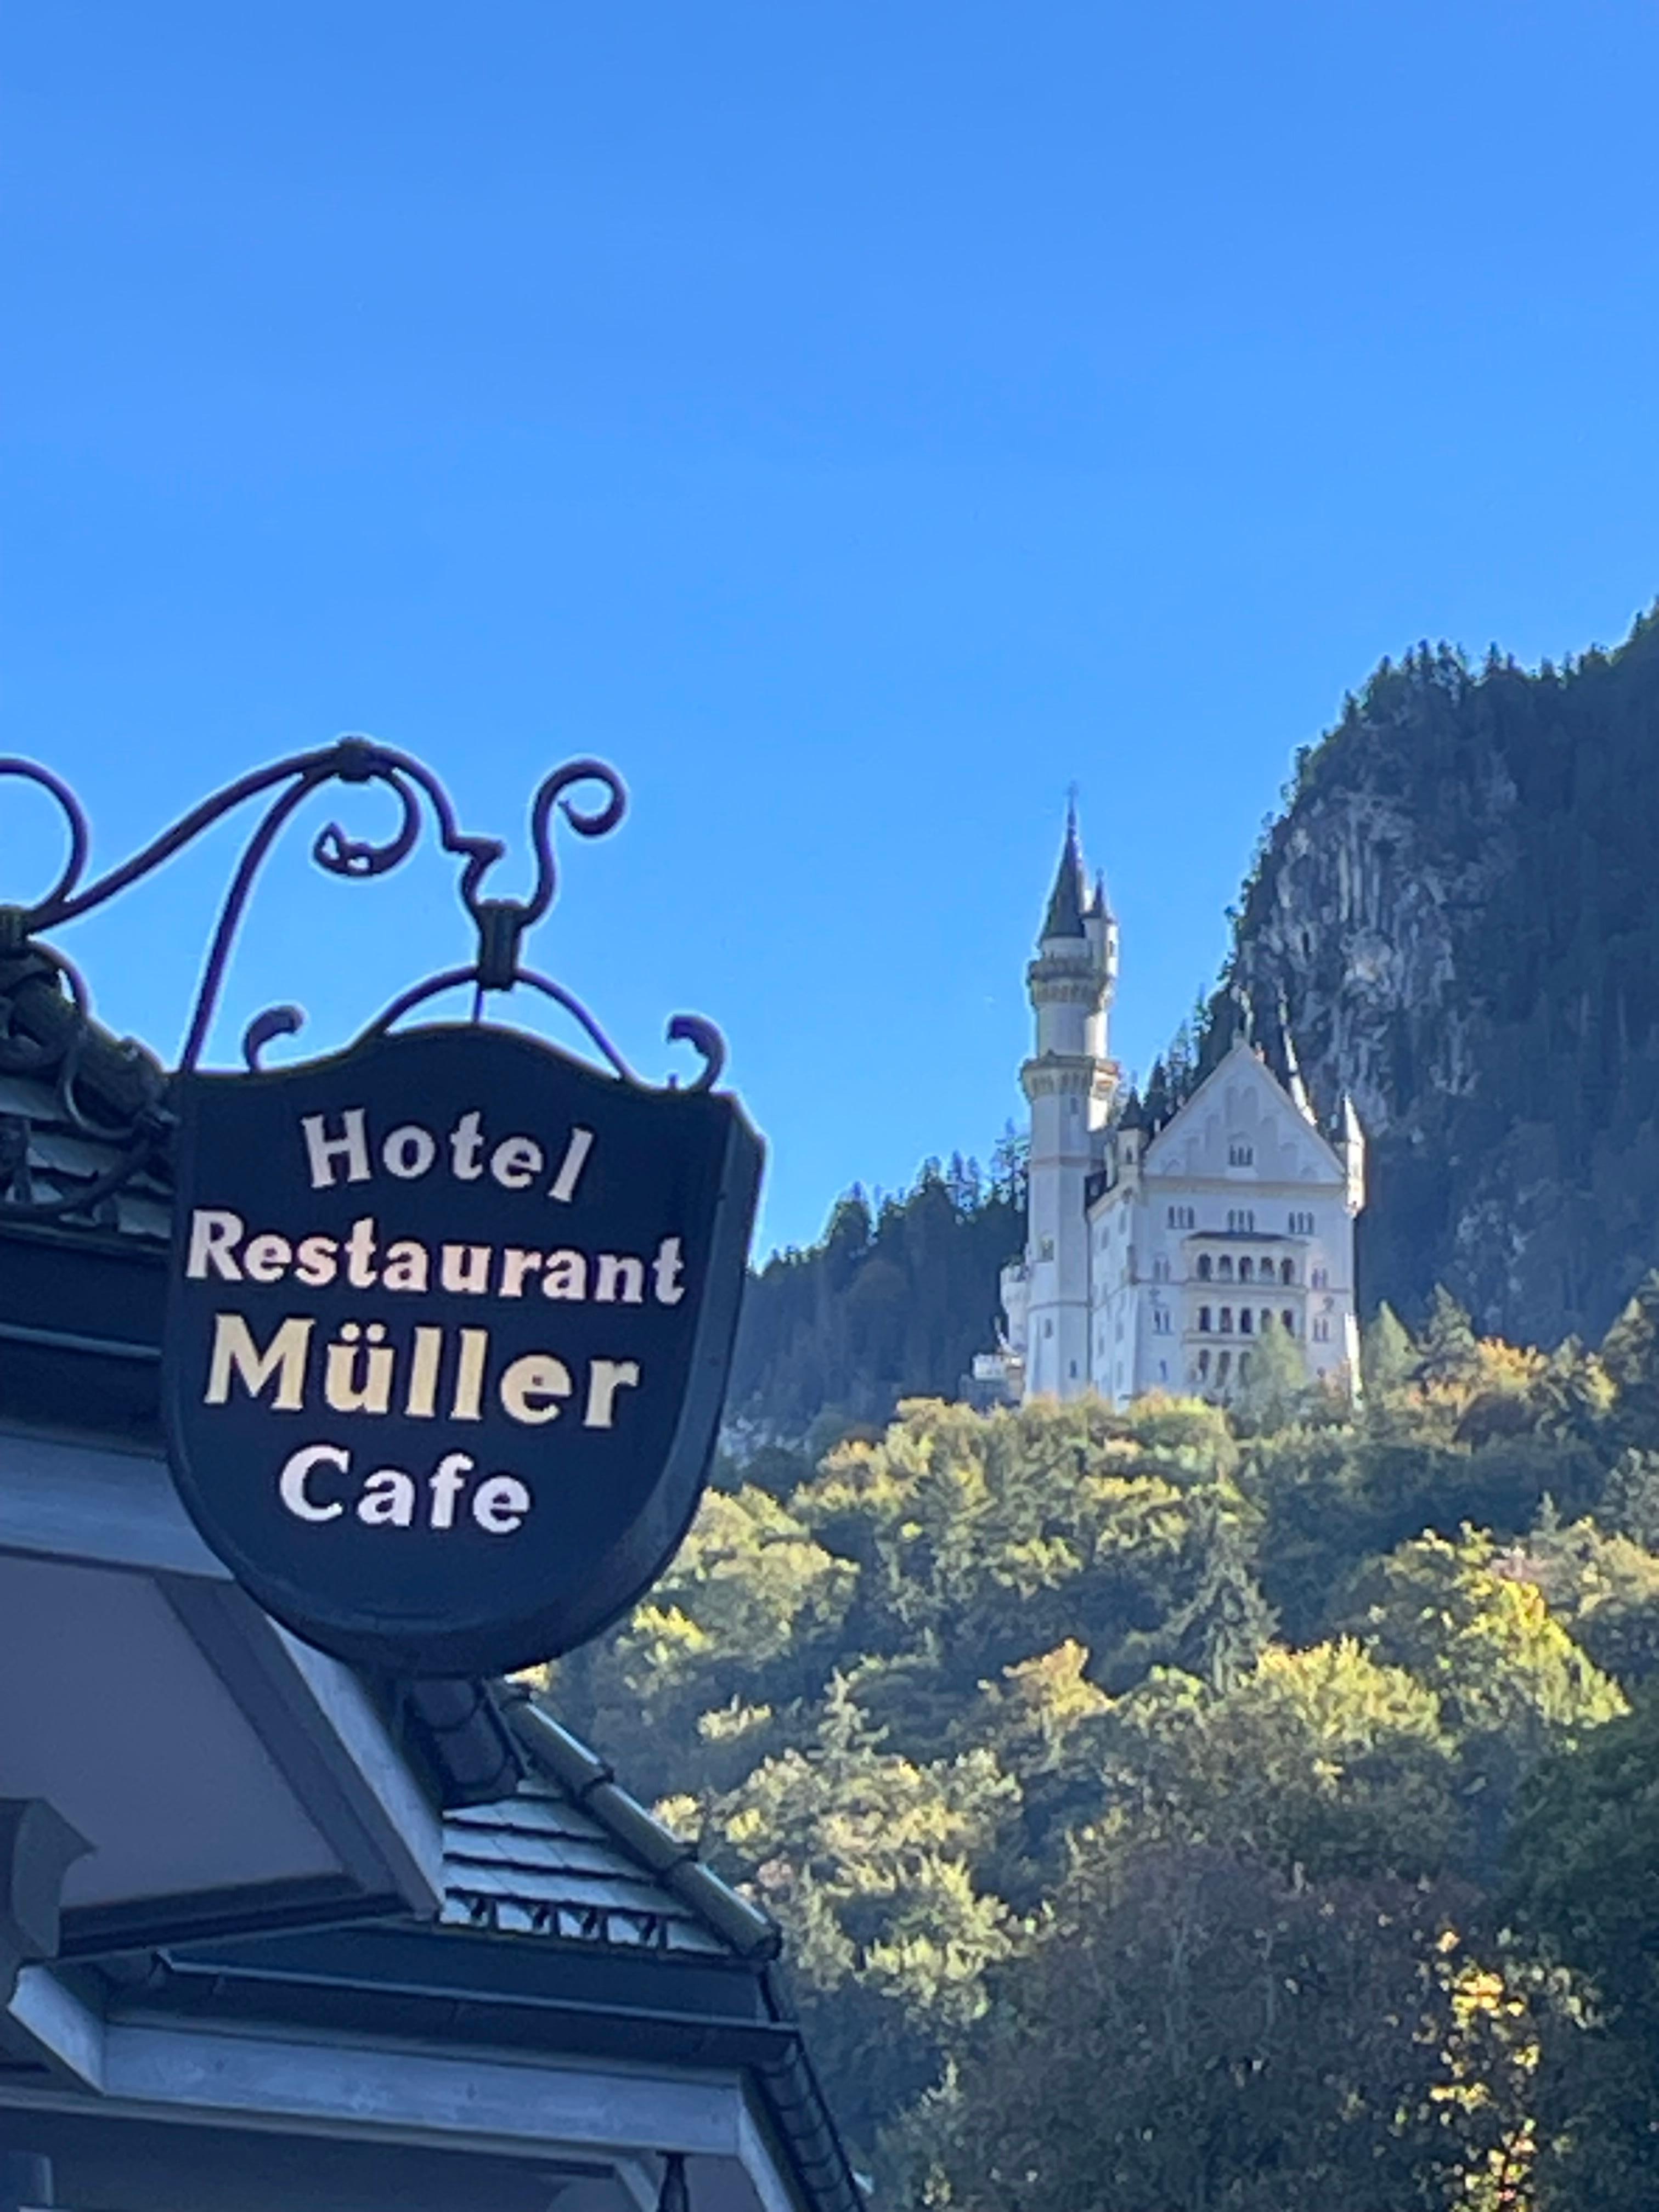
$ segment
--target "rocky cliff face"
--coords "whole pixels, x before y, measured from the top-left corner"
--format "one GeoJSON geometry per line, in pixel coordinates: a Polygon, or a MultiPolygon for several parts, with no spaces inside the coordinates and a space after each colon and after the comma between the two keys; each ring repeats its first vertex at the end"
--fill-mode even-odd
{"type": "Polygon", "coordinates": [[[1326,1112],[1350,1091],[1370,1139],[1370,1206],[1360,1228],[1362,1292],[1368,1307],[1386,1297],[1409,1315],[1443,1280],[1491,1330],[1548,1344],[1571,1332],[1599,1336],[1659,1248],[1659,625],[1650,620],[1617,653],[1532,674],[1495,659],[1479,674],[1443,647],[1381,669],[1335,731],[1302,759],[1285,811],[1267,836],[1240,909],[1228,982],[1249,999],[1258,1036],[1276,1040],[1282,1006],[1315,1101],[1326,1112]]]}

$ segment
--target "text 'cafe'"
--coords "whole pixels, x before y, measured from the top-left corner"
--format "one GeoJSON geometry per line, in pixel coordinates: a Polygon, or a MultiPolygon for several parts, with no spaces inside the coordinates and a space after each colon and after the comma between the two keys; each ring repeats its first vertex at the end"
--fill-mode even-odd
{"type": "Polygon", "coordinates": [[[532,799],[526,896],[485,895],[503,846],[465,830],[438,779],[411,756],[356,738],[253,771],[118,863],[100,869],[76,795],[43,764],[0,760],[0,805],[37,833],[45,891],[0,918],[0,2212],[854,2212],[860,2197],[780,1981],[776,1926],[697,1860],[514,1675],[601,1633],[663,1572],[696,1508],[717,1436],[761,1166],[760,1146],[720,1077],[724,1045],[699,1015],[668,1024],[678,1076],[650,1080],[628,1066],[590,1012],[524,955],[556,892],[556,842],[604,836],[626,805],[613,771],[584,760],[550,775],[532,799]],[[339,929],[426,836],[456,862],[471,958],[406,991],[338,1053],[297,1056],[298,1010],[276,1006],[246,1023],[238,1066],[206,1064],[236,938],[268,846],[308,808],[319,897],[339,897],[339,929]],[[166,862],[227,817],[247,836],[172,1069],[99,1024],[71,925],[118,897],[164,896],[166,862]],[[377,842],[328,816],[360,808],[371,783],[394,821],[377,842]],[[522,1024],[539,1005],[576,1029],[580,1055],[522,1024]]]}

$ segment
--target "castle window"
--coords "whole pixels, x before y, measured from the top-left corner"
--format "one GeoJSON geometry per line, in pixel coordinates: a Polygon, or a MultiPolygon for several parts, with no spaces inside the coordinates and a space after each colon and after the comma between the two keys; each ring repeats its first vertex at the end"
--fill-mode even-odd
{"type": "Polygon", "coordinates": [[[1045,1317],[1043,1333],[1045,1338],[1052,1338],[1054,1332],[1054,1324],[1051,1317],[1045,1317]]]}
{"type": "Polygon", "coordinates": [[[1231,1352],[1223,1350],[1218,1355],[1217,1365],[1217,1379],[1218,1383],[1224,1383],[1229,1373],[1231,1364],[1231,1352]]]}
{"type": "Polygon", "coordinates": [[[1246,1166],[1253,1164],[1254,1156],[1253,1146],[1249,1141],[1232,1139],[1229,1146],[1229,1164],[1234,1166],[1246,1166]]]}
{"type": "Polygon", "coordinates": [[[1285,1310],[1281,1316],[1282,1325],[1286,1332],[1293,1336],[1295,1333],[1295,1316],[1291,1310],[1285,1310]]]}
{"type": "Polygon", "coordinates": [[[1219,1310],[1219,1328],[1221,1333],[1227,1334],[1231,1333],[1233,1326],[1232,1309],[1229,1307],[1222,1307],[1219,1310]]]}
{"type": "Polygon", "coordinates": [[[1154,1259],[1153,1267],[1153,1280],[1161,1283],[1169,1282],[1170,1274],[1170,1265],[1167,1258],[1160,1255],[1154,1259]]]}
{"type": "Polygon", "coordinates": [[[1197,1324],[1200,1333],[1210,1333],[1212,1327],[1212,1310],[1208,1305],[1199,1307],[1198,1313],[1197,1324]]]}
{"type": "Polygon", "coordinates": [[[1225,1281],[1231,1281],[1233,1278],[1233,1263],[1230,1255],[1223,1255],[1218,1264],[1218,1275],[1219,1279],[1225,1281]]]}
{"type": "Polygon", "coordinates": [[[1241,1334],[1252,1334],[1254,1323],[1252,1310],[1246,1307],[1240,1310],[1238,1318],[1239,1330],[1241,1334]]]}
{"type": "Polygon", "coordinates": [[[1274,1263],[1271,1255],[1262,1255],[1258,1262],[1258,1272],[1261,1280],[1269,1281],[1273,1279],[1274,1273],[1274,1263]]]}
{"type": "Polygon", "coordinates": [[[1054,1237],[1043,1237],[1041,1241],[1039,1257],[1044,1261],[1054,1261],[1055,1249],[1054,1237]]]}
{"type": "Polygon", "coordinates": [[[1255,1221],[1253,1210],[1235,1210],[1228,1212],[1227,1225],[1230,1231],[1254,1233],[1255,1221]]]}
{"type": "Polygon", "coordinates": [[[1206,1380],[1208,1376],[1210,1365],[1210,1353],[1207,1348],[1200,1350],[1197,1360],[1197,1372],[1200,1381],[1206,1380]]]}
{"type": "Polygon", "coordinates": [[[1286,1256],[1280,1264],[1279,1274],[1281,1282],[1285,1285],[1292,1285],[1295,1280],[1295,1265],[1293,1260],[1286,1256]]]}
{"type": "Polygon", "coordinates": [[[1314,1233],[1314,1218],[1311,1212],[1294,1210],[1289,1216],[1289,1229],[1291,1235],[1307,1236],[1314,1233]]]}
{"type": "Polygon", "coordinates": [[[1170,1334],[1170,1318],[1167,1310],[1160,1307],[1153,1309],[1153,1328],[1155,1334],[1170,1334]]]}
{"type": "Polygon", "coordinates": [[[1317,1267],[1311,1272],[1310,1280],[1312,1287],[1317,1290],[1326,1289],[1328,1283],[1328,1271],[1323,1267],[1317,1267]]]}
{"type": "Polygon", "coordinates": [[[1197,1273],[1199,1279],[1205,1281],[1212,1280],[1212,1263],[1211,1255],[1207,1253],[1200,1254],[1197,1263],[1197,1273]]]}
{"type": "Polygon", "coordinates": [[[1240,1259],[1238,1265],[1238,1279],[1241,1283],[1249,1282],[1253,1279],[1254,1269],[1252,1260],[1247,1255],[1240,1259]]]}
{"type": "Polygon", "coordinates": [[[1238,1374],[1241,1382],[1248,1377],[1249,1360],[1249,1352],[1241,1351],[1238,1359],[1238,1374]]]}
{"type": "Polygon", "coordinates": [[[1273,1318],[1271,1310],[1262,1309],[1260,1315],[1258,1326],[1259,1333],[1265,1334],[1272,1328],[1273,1318]]]}
{"type": "Polygon", "coordinates": [[[1173,1229],[1191,1230],[1194,1222],[1194,1209],[1188,1206],[1170,1206],[1167,1211],[1167,1225],[1173,1229]]]}
{"type": "Polygon", "coordinates": [[[1315,1340],[1321,1343],[1329,1342],[1329,1321],[1322,1316],[1314,1320],[1312,1333],[1315,1340]]]}

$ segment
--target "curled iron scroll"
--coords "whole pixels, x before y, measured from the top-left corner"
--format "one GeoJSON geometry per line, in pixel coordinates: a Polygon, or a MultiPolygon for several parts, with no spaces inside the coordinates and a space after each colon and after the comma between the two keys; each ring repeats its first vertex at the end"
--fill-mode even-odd
{"type": "MultiPolygon", "coordinates": [[[[63,816],[68,848],[59,875],[48,892],[33,904],[0,907],[0,955],[25,947],[55,967],[83,1020],[91,1017],[87,986],[71,961],[40,941],[41,934],[92,912],[155,872],[227,816],[258,798],[269,800],[242,850],[214,927],[180,1056],[181,1073],[198,1066],[216,1014],[231,956],[261,867],[286,825],[307,799],[327,783],[374,784],[391,793],[398,810],[392,833],[379,840],[351,836],[337,820],[328,821],[312,841],[311,857],[322,872],[343,880],[371,879],[392,872],[415,852],[428,811],[441,848],[461,862],[459,896],[477,933],[474,961],[412,988],[370,1026],[380,1030],[441,990],[471,982],[480,1006],[484,995],[526,985],[568,1011],[619,1078],[641,1082],[592,1016],[567,988],[523,963],[523,938],[550,911],[557,893],[555,814],[579,837],[603,837],[623,821],[629,800],[617,770],[591,756],[568,762],[544,776],[530,802],[528,831],[536,876],[523,899],[488,896],[486,881],[507,849],[501,840],[463,830],[445,787],[425,763],[358,734],[251,772],[204,800],[118,866],[88,878],[92,840],[84,811],[71,788],[48,768],[16,756],[0,757],[0,779],[24,780],[46,793],[63,816]],[[584,804],[584,787],[598,788],[584,804]]],[[[714,1025],[698,1015],[681,1015],[669,1024],[670,1041],[689,1042],[704,1063],[691,1089],[710,1088],[725,1064],[725,1044],[714,1025]]],[[[298,1008],[268,1009],[247,1025],[243,1042],[245,1063],[257,1069],[265,1046],[301,1026],[298,1008]]],[[[91,1134],[96,1124],[75,1099],[73,1054],[66,1056],[62,1086],[67,1117],[91,1134]]]]}

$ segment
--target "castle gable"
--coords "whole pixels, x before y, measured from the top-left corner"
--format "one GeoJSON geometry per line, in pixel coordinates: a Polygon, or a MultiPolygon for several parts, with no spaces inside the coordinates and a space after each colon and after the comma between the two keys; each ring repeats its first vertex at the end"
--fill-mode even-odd
{"type": "Polygon", "coordinates": [[[1237,1044],[1152,1140],[1146,1151],[1144,1171],[1148,1177],[1342,1186],[1345,1171],[1331,1146],[1308,1121],[1262,1060],[1247,1043],[1237,1044]]]}

